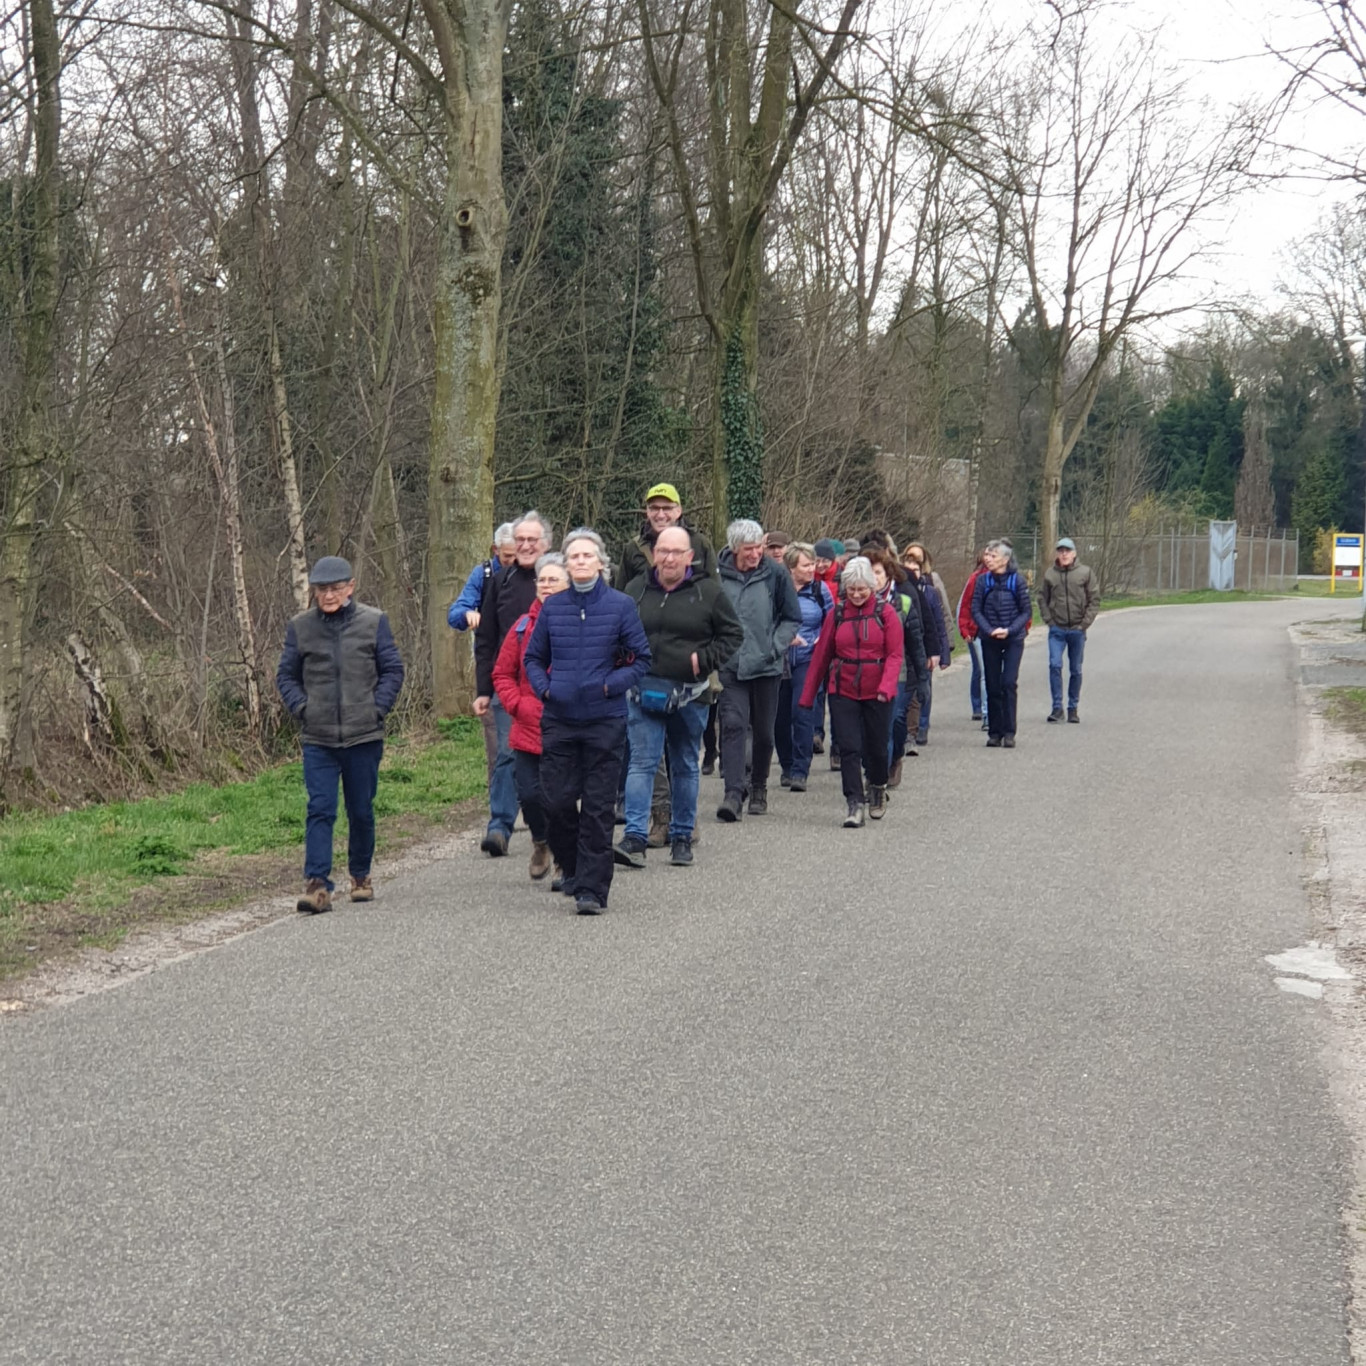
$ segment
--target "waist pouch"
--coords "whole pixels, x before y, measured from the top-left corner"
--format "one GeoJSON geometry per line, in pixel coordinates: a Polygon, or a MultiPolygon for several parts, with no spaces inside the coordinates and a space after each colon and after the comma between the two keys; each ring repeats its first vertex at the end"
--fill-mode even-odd
{"type": "Polygon", "coordinates": [[[639,705],[642,711],[652,715],[669,715],[690,703],[708,689],[709,681],[705,680],[692,684],[680,683],[648,674],[639,684],[628,693],[628,697],[639,705]]]}

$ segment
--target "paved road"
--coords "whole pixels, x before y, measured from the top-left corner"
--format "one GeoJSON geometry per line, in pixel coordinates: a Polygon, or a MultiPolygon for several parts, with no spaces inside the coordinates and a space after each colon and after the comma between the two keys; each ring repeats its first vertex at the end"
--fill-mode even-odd
{"type": "Polygon", "coordinates": [[[1295,737],[1288,626],[1303,603],[1145,610],[1104,618],[1093,633],[1083,726],[1047,726],[1043,650],[1028,651],[1019,749],[989,752],[966,714],[966,676],[957,666],[938,691],[932,741],[880,827],[843,832],[834,774],[734,829],[707,823],[697,867],[619,876],[609,915],[586,920],[526,881],[523,858],[492,864],[470,849],[398,882],[381,882],[376,905],[278,925],[75,1006],[5,1022],[0,1034],[0,1362],[828,1364],[1302,1366],[1347,1362],[1342,1203],[1347,1149],[1326,1093],[1313,1003],[1276,991],[1261,955],[1300,943],[1308,928],[1290,795],[1295,737]]]}

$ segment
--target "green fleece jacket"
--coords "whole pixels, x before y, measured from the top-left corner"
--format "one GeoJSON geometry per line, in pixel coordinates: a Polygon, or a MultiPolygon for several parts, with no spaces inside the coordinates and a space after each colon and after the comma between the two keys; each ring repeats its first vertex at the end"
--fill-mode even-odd
{"type": "Polygon", "coordinates": [[[682,583],[670,591],[661,587],[652,569],[634,578],[624,590],[636,603],[652,654],[651,673],[674,682],[699,682],[727,664],[739,651],[745,635],[733,605],[717,579],[694,568],[682,583]],[[696,652],[699,666],[694,673],[691,657],[696,652]]]}

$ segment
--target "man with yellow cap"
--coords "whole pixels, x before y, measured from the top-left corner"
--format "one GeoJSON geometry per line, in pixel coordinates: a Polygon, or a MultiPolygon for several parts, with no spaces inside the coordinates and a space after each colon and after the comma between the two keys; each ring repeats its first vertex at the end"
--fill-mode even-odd
{"type": "Polygon", "coordinates": [[[677,488],[669,483],[658,483],[648,490],[645,499],[645,520],[639,535],[625,546],[617,565],[614,586],[624,591],[625,585],[652,568],[654,561],[654,545],[660,533],[670,526],[681,525],[690,535],[694,554],[693,565],[697,572],[715,576],[717,568],[716,553],[705,536],[685,520],[677,488]]]}

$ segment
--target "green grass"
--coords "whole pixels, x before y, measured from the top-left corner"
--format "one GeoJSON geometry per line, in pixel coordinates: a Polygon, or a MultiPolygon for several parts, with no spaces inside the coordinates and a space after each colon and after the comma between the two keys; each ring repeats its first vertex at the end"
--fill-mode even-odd
{"type": "Polygon", "coordinates": [[[1342,728],[1358,736],[1366,736],[1366,688],[1341,686],[1328,688],[1323,691],[1326,716],[1342,728]]]}
{"type": "Polygon", "coordinates": [[[1273,592],[1234,590],[1225,592],[1211,589],[1190,590],[1176,593],[1148,595],[1118,595],[1102,599],[1101,611],[1138,606],[1157,606],[1191,604],[1267,601],[1291,596],[1306,597],[1328,597],[1328,582],[1301,580],[1297,589],[1290,592],[1273,592]]]}
{"type": "MultiPolygon", "coordinates": [[[[17,815],[0,820],[0,973],[12,962],[13,939],[43,940],[42,915],[32,909],[60,902],[64,919],[77,912],[96,919],[125,905],[136,888],[194,870],[196,859],[210,853],[238,857],[290,850],[303,844],[306,799],[300,761],[277,766],[250,780],[217,787],[198,783],[173,796],[95,806],[53,816],[17,815]]],[[[483,792],[487,776],[480,723],[467,717],[441,724],[442,738],[422,746],[398,737],[388,741],[375,804],[383,842],[384,818],[418,815],[437,819],[455,804],[483,792]]],[[[338,820],[338,841],[345,841],[345,815],[338,820]]],[[[108,932],[96,928],[85,933],[86,942],[108,932]]]]}

